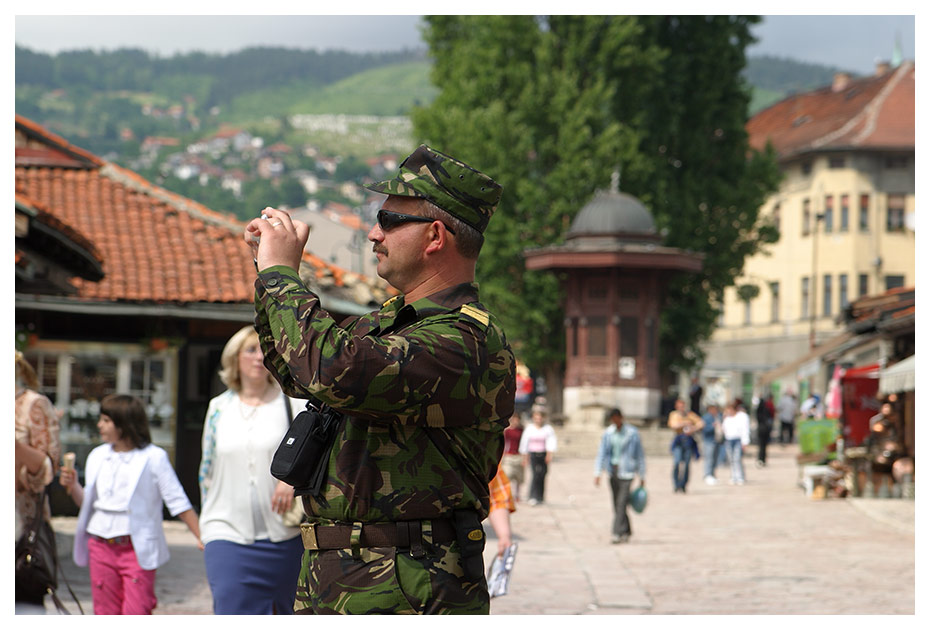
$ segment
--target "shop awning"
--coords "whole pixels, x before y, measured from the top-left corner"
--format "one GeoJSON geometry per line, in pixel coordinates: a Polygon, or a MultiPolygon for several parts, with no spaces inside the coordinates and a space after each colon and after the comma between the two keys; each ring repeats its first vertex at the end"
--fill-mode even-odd
{"type": "Polygon", "coordinates": [[[843,374],[843,378],[868,378],[877,379],[881,377],[880,364],[875,363],[869,365],[852,367],[845,370],[843,374]]]}
{"type": "Polygon", "coordinates": [[[810,352],[795,360],[782,365],[762,374],[759,379],[762,386],[784,377],[795,376],[802,378],[815,374],[821,366],[821,357],[828,352],[837,348],[854,337],[853,333],[847,331],[839,334],[827,340],[822,344],[813,348],[810,352]]]}
{"type": "Polygon", "coordinates": [[[912,356],[900,361],[889,367],[881,370],[879,381],[879,394],[886,394],[911,391],[915,391],[915,382],[916,354],[912,356]]]}

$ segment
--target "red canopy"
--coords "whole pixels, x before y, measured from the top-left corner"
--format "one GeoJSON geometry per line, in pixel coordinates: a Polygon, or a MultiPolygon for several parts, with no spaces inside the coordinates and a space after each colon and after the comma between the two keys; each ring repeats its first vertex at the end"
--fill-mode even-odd
{"type": "Polygon", "coordinates": [[[877,363],[864,366],[855,367],[846,369],[842,377],[843,378],[874,378],[878,379],[880,375],[880,365],[877,363]]]}

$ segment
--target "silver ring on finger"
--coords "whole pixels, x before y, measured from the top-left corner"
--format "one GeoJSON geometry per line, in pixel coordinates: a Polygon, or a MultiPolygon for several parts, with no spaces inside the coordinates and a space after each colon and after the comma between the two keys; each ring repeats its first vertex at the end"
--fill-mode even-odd
{"type": "Polygon", "coordinates": [[[281,221],[277,221],[272,223],[271,224],[272,227],[276,227],[283,224],[282,223],[281,221]]]}

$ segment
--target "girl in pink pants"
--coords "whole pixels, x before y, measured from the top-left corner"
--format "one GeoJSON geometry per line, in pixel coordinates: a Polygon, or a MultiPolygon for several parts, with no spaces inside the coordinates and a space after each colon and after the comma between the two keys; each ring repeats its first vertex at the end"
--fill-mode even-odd
{"type": "Polygon", "coordinates": [[[74,562],[79,566],[89,566],[95,614],[151,614],[157,603],[154,590],[156,568],[168,561],[169,553],[162,526],[163,505],[167,506],[169,513],[180,518],[196,537],[201,550],[198,519],[163,449],[152,444],[143,402],[136,397],[125,395],[110,395],[101,401],[101,414],[97,426],[104,444],[91,451],[86,460],[85,487],[81,486],[73,469],[62,468],[60,481],[80,509],[73,547],[74,562]]]}

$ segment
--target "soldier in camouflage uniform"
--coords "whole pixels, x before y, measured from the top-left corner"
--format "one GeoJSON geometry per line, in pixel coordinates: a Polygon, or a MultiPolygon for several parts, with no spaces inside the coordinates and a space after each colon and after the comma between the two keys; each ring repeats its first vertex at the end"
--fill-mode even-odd
{"type": "Polygon", "coordinates": [[[515,359],[498,320],[479,301],[473,273],[484,230],[501,196],[501,187],[485,175],[424,145],[402,162],[397,178],[368,187],[388,195],[368,236],[379,259],[378,273],[404,294],[388,301],[379,311],[340,325],[321,307],[319,298],[305,287],[296,271],[309,231],[306,225],[275,209],[265,209],[266,219],[253,219],[246,228],[246,240],[252,244],[259,273],[256,283],[256,323],[267,366],[289,396],[318,399],[345,414],[329,457],[326,482],[320,496],[302,497],[310,522],[301,526],[305,549],[295,605],[296,613],[484,613],[489,613],[489,599],[481,556],[485,537],[480,523],[489,513],[489,491],[503,448],[503,430],[514,409],[515,359]],[[260,246],[250,238],[260,234],[260,246]]]}

